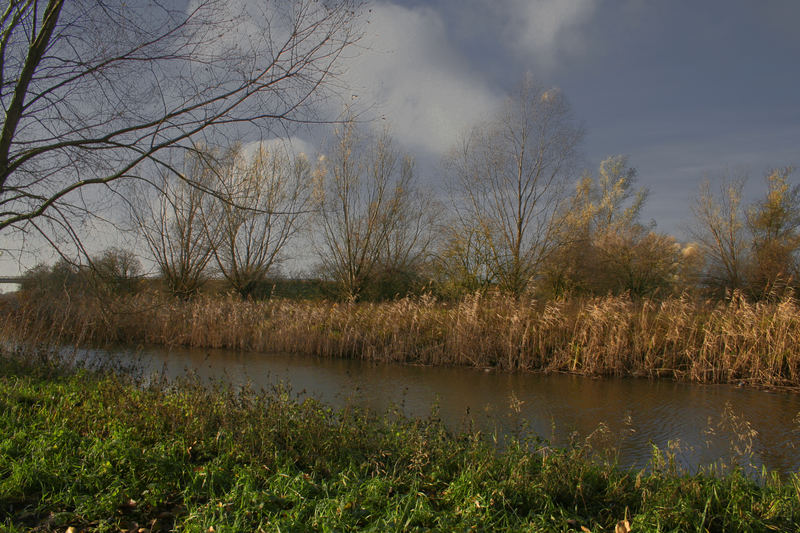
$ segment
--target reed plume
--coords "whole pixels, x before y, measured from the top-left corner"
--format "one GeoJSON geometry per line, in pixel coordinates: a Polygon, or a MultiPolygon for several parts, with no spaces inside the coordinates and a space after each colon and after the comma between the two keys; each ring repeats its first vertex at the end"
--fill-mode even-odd
{"type": "Polygon", "coordinates": [[[457,303],[441,302],[429,296],[378,303],[287,300],[245,301],[233,296],[203,296],[191,301],[174,300],[155,293],[99,299],[89,297],[21,303],[7,308],[1,325],[4,338],[46,343],[103,344],[149,344],[225,348],[245,351],[302,353],[323,356],[436,365],[462,365],[503,370],[566,372],[590,375],[663,377],[706,383],[742,382],[760,386],[800,386],[800,317],[797,301],[790,297],[777,301],[750,302],[737,293],[726,302],[712,302],[684,296],[658,301],[617,296],[542,301],[491,293],[469,295],[457,303]]]}

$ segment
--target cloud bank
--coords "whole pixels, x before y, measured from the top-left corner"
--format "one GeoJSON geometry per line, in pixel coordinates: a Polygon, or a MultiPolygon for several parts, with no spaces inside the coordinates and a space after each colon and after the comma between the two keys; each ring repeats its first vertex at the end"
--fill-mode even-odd
{"type": "Polygon", "coordinates": [[[441,153],[450,148],[460,132],[486,114],[497,104],[499,97],[480,76],[470,70],[465,58],[461,57],[447,37],[447,29],[440,13],[428,7],[409,8],[389,3],[379,3],[373,7],[367,17],[366,32],[361,53],[346,63],[344,76],[361,107],[370,107],[372,116],[386,120],[397,140],[410,149],[441,153]]]}
{"type": "Polygon", "coordinates": [[[589,20],[594,12],[596,0],[512,0],[508,2],[497,2],[505,9],[506,23],[510,31],[505,33],[511,37],[510,45],[516,47],[519,52],[532,55],[544,67],[552,67],[563,52],[570,52],[581,45],[580,33],[576,32],[580,25],[589,20]]]}
{"type": "Polygon", "coordinates": [[[453,146],[462,132],[492,112],[504,98],[503,90],[521,80],[527,68],[534,64],[540,69],[553,64],[562,51],[575,47],[574,30],[591,17],[596,0],[506,0],[488,4],[481,2],[442,2],[411,7],[389,2],[380,2],[372,6],[366,16],[365,33],[360,54],[348,59],[344,67],[344,79],[353,92],[353,99],[362,107],[372,106],[371,115],[386,120],[397,140],[411,150],[441,155],[453,146]],[[514,64],[527,65],[501,79],[490,79],[481,66],[499,59],[513,69],[514,64]],[[481,53],[464,45],[477,36],[486,42],[480,46],[481,53]],[[479,28],[483,31],[474,33],[467,28],[479,28]]]}

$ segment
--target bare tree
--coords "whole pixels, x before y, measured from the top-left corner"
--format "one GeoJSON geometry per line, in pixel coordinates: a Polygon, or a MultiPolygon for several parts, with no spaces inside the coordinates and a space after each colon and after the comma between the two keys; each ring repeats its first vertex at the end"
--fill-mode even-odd
{"type": "Polygon", "coordinates": [[[470,224],[465,224],[455,213],[441,228],[442,236],[435,256],[434,267],[440,293],[449,298],[460,297],[465,294],[487,289],[492,281],[489,269],[491,255],[488,246],[481,232],[470,224]]]}
{"type": "Polygon", "coordinates": [[[478,231],[489,247],[491,255],[488,267],[495,279],[503,289],[519,294],[525,291],[536,276],[543,261],[555,247],[559,220],[558,216],[566,181],[569,176],[583,132],[573,118],[565,97],[559,90],[546,90],[526,80],[516,95],[507,101],[504,110],[493,119],[474,128],[448,160],[448,165],[456,195],[456,208],[461,219],[478,231]]]}
{"type": "Polygon", "coordinates": [[[339,283],[348,298],[354,299],[359,297],[369,281],[383,268],[395,269],[408,268],[424,256],[430,243],[433,217],[430,206],[418,192],[415,183],[412,160],[395,149],[387,132],[375,138],[361,136],[351,120],[335,131],[335,144],[329,157],[325,158],[319,173],[315,192],[319,216],[318,254],[325,273],[339,283]]]}
{"type": "Polygon", "coordinates": [[[92,277],[95,284],[99,289],[112,294],[133,294],[139,289],[142,279],[142,264],[132,251],[118,248],[108,248],[98,256],[92,259],[91,266],[92,277]]]}
{"type": "Polygon", "coordinates": [[[596,184],[592,175],[587,172],[577,183],[573,194],[562,204],[558,228],[557,245],[553,251],[543,262],[542,269],[543,281],[538,288],[540,293],[550,296],[561,296],[568,293],[579,293],[591,290],[588,283],[595,273],[594,252],[592,245],[595,233],[596,197],[596,184]]]}
{"type": "Polygon", "coordinates": [[[749,260],[748,253],[748,244],[742,202],[743,179],[735,180],[726,179],[722,181],[718,195],[713,194],[709,180],[701,185],[699,194],[693,208],[695,222],[690,231],[704,255],[708,264],[708,280],[712,285],[728,289],[740,289],[745,287],[746,277],[746,266],[749,260]]]}
{"type": "Polygon", "coordinates": [[[157,179],[151,181],[155,188],[138,187],[130,206],[133,218],[170,293],[181,298],[189,298],[195,295],[205,282],[207,267],[212,258],[218,240],[219,198],[206,192],[217,187],[216,155],[208,151],[204,153],[192,152],[187,154],[181,174],[177,174],[165,169],[161,170],[157,179]]]}
{"type": "Polygon", "coordinates": [[[406,154],[402,163],[401,180],[395,183],[391,205],[391,212],[385,214],[390,220],[384,251],[380,255],[381,266],[389,272],[406,272],[418,270],[421,266],[421,262],[427,259],[427,254],[436,239],[434,228],[440,218],[441,207],[430,192],[419,188],[416,183],[413,160],[406,154]]]}
{"type": "Polygon", "coordinates": [[[244,297],[251,295],[266,278],[288,240],[296,233],[301,218],[309,213],[312,178],[312,167],[305,155],[292,155],[286,147],[274,145],[270,148],[260,143],[254,153],[249,154],[240,147],[235,148],[227,157],[219,172],[224,194],[222,199],[217,199],[218,221],[212,215],[208,231],[217,232],[218,240],[213,248],[214,257],[221,272],[235,290],[244,297]]]}
{"type": "Polygon", "coordinates": [[[127,2],[119,0],[10,0],[0,11],[0,99],[5,115],[0,134],[0,229],[36,230],[47,238],[60,231],[74,235],[74,220],[92,211],[90,189],[99,185],[98,193],[119,179],[142,174],[137,168],[142,165],[169,166],[171,149],[191,149],[201,136],[250,135],[273,136],[274,129],[313,119],[310,106],[334,74],[336,62],[343,50],[357,38],[352,25],[357,18],[357,0],[297,0],[289,1],[267,0],[252,6],[236,0],[198,0],[190,2],[127,2]]]}

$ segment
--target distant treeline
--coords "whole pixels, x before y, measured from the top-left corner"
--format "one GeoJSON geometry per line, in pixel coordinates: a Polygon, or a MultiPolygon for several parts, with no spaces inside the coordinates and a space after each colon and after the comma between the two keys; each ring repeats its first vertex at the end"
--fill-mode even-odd
{"type": "MultiPolygon", "coordinates": [[[[743,180],[729,176],[702,184],[692,204],[693,218],[686,225],[692,240],[683,243],[639,218],[649,192],[636,186],[636,170],[623,155],[606,158],[595,173],[577,168],[577,156],[583,133],[560,90],[545,90],[526,80],[502,110],[465,133],[441,166],[447,193],[435,194],[421,186],[412,155],[399,151],[387,130],[372,132],[347,119],[338,125],[315,162],[278,142],[195,147],[182,161],[140,179],[128,196],[129,220],[165,291],[185,300],[212,288],[234,291],[245,298],[290,297],[383,300],[427,293],[448,301],[486,290],[539,298],[629,294],[633,297],[662,297],[700,290],[704,296],[723,296],[736,291],[754,300],[795,294],[800,280],[800,185],[791,183],[792,168],[768,170],[762,195],[748,204],[743,200],[743,180]],[[289,243],[312,259],[302,282],[280,279],[278,267],[291,255],[289,243]]],[[[93,286],[115,293],[133,293],[143,288],[141,262],[131,251],[112,249],[88,261],[93,286]]],[[[39,266],[27,274],[23,287],[63,284],[85,270],[66,262],[53,266],[39,266]]]]}
{"type": "Polygon", "coordinates": [[[634,170],[626,167],[624,158],[611,158],[601,165],[600,178],[585,177],[578,185],[548,250],[537,262],[513,267],[499,260],[487,236],[473,227],[442,225],[429,216],[425,226],[416,221],[416,228],[429,234],[415,237],[418,248],[409,245],[402,261],[374,250],[360,256],[369,265],[356,268],[343,259],[340,265],[325,255],[333,250],[317,250],[319,262],[313,273],[300,278],[281,275],[276,254],[270,263],[244,269],[231,259],[225,260],[206,240],[203,262],[192,256],[200,249],[183,236],[174,242],[188,247],[162,257],[151,256],[159,267],[156,273],[145,274],[139,257],[130,250],[111,248],[81,264],[63,259],[51,265],[40,264],[21,275],[20,290],[31,297],[54,298],[65,292],[105,297],[156,291],[186,300],[200,295],[235,293],[246,299],[278,298],[353,301],[380,301],[426,295],[445,301],[457,301],[476,293],[497,292],[543,300],[558,298],[629,295],[634,298],[661,299],[681,295],[718,299],[737,294],[751,300],[795,298],[800,288],[800,186],[789,184],[790,168],[768,173],[763,197],[745,206],[742,199],[742,182],[724,182],[716,196],[706,182],[696,202],[692,241],[685,243],[638,222],[638,213],[645,199],[644,191],[630,192],[634,170]]]}

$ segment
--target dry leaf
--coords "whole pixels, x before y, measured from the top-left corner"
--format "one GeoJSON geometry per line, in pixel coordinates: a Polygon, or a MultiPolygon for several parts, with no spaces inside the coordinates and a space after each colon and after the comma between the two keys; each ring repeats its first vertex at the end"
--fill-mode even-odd
{"type": "Polygon", "coordinates": [[[630,533],[632,530],[629,522],[626,518],[626,520],[622,520],[617,523],[615,529],[615,533],[630,533]]]}

